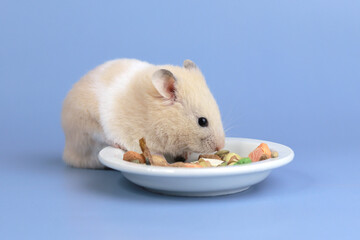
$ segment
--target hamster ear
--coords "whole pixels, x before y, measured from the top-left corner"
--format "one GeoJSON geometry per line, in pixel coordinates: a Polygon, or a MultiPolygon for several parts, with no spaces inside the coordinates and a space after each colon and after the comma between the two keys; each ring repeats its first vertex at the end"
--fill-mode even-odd
{"type": "Polygon", "coordinates": [[[184,68],[189,69],[196,69],[197,67],[197,65],[193,62],[190,60],[188,59],[184,61],[183,64],[184,68]]]}
{"type": "Polygon", "coordinates": [[[175,83],[176,81],[174,75],[168,70],[164,69],[160,69],[155,72],[152,77],[152,82],[154,86],[161,95],[165,98],[169,100],[175,100],[176,96],[175,95],[175,83]]]}

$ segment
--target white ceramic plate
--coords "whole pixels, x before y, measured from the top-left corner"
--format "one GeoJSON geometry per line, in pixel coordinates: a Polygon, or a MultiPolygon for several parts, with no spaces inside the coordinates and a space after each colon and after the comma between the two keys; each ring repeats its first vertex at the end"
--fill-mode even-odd
{"type": "MultiPolygon", "coordinates": [[[[289,147],[279,144],[271,142],[259,140],[242,138],[226,138],[225,150],[226,149],[239,154],[240,156],[245,157],[258,146],[262,142],[267,143],[269,147],[272,151],[278,151],[279,157],[243,165],[208,168],[179,168],[142,165],[122,160],[124,151],[111,147],[106,147],[100,151],[99,156],[101,163],[113,169],[121,171],[124,177],[130,181],[151,191],[165,194],[185,196],[212,196],[230,194],[240,192],[247,189],[251,186],[260,182],[270,174],[271,170],[282,166],[290,162],[294,157],[294,152],[289,147]]],[[[198,155],[192,154],[188,161],[196,161],[198,155]]]]}

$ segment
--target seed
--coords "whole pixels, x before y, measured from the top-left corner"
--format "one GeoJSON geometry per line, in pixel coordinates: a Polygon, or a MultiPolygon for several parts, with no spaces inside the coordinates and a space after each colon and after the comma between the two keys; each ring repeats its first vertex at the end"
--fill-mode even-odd
{"type": "Polygon", "coordinates": [[[225,150],[220,150],[216,152],[215,155],[219,156],[221,159],[227,154],[231,151],[225,150]]]}
{"type": "Polygon", "coordinates": [[[271,158],[277,158],[279,155],[277,151],[272,151],[271,154],[271,158]]]}

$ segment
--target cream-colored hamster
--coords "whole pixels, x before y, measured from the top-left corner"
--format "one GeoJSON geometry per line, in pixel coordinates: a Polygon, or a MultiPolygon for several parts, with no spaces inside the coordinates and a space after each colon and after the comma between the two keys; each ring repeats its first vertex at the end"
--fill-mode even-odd
{"type": "Polygon", "coordinates": [[[104,147],[109,145],[119,147],[125,150],[140,151],[138,139],[144,137],[151,152],[173,157],[180,156],[186,157],[189,152],[207,153],[216,151],[224,146],[224,133],[219,110],[216,102],[211,93],[199,68],[191,60],[185,60],[183,67],[168,65],[159,66],[132,59],[119,59],[104,63],[88,73],[78,82],[71,89],[64,101],[62,112],[62,125],[65,135],[65,147],[63,155],[65,162],[74,167],[93,168],[101,168],[105,167],[98,161],[98,153],[104,147]]]}

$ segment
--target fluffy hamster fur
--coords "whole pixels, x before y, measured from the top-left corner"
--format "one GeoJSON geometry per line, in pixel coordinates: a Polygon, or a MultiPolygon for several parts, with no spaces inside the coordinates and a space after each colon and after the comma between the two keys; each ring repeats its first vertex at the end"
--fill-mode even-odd
{"type": "Polygon", "coordinates": [[[221,149],[224,145],[224,133],[219,110],[216,102],[211,93],[199,68],[189,60],[185,60],[183,67],[168,65],[159,66],[132,59],[119,59],[104,63],[88,73],[74,85],[64,100],[62,112],[62,125],[65,135],[65,146],[63,157],[66,163],[74,167],[93,168],[101,168],[105,167],[98,161],[98,152],[104,147],[110,145],[119,147],[125,150],[140,151],[138,140],[144,136],[151,152],[175,157],[180,155],[185,156],[190,152],[206,153],[221,149]],[[208,127],[201,127],[198,122],[199,117],[205,117],[208,121],[208,127]]]}

